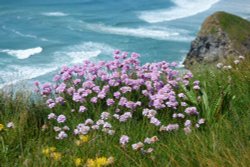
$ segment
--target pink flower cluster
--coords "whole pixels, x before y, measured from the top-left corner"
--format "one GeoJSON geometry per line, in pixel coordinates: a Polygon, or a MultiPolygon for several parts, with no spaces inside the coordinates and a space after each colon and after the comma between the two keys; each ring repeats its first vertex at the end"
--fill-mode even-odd
{"type": "MultiPolygon", "coordinates": [[[[172,132],[181,129],[187,134],[191,132],[192,128],[198,128],[205,122],[196,106],[189,100],[188,95],[184,93],[182,87],[190,91],[194,91],[197,96],[200,89],[199,81],[191,82],[193,76],[191,72],[181,74],[175,69],[176,63],[159,62],[140,65],[139,59],[139,54],[133,52],[130,56],[127,52],[114,51],[114,60],[105,62],[101,61],[97,63],[93,63],[89,61],[85,61],[81,64],[70,67],[63,66],[59,73],[54,78],[54,84],[46,83],[42,85],[36,81],[36,90],[46,101],[47,106],[53,110],[47,117],[57,128],[57,139],[63,139],[68,137],[68,133],[72,133],[75,135],[85,135],[92,131],[99,130],[110,135],[115,135],[115,130],[111,123],[114,119],[120,123],[124,123],[135,117],[139,121],[143,119],[147,120],[150,126],[156,126],[160,132],[172,132]],[[82,114],[81,118],[86,118],[76,125],[70,123],[72,118],[78,120],[79,116],[78,114],[82,114]],[[161,117],[161,112],[171,116],[169,118],[161,117]],[[65,130],[62,126],[70,126],[65,130]],[[57,107],[61,109],[60,112],[56,110],[57,107]]],[[[130,138],[124,134],[119,141],[122,146],[126,145],[130,138]]],[[[136,150],[143,147],[143,143],[138,143],[131,146],[136,150]]],[[[151,139],[147,138],[145,143],[151,143],[151,139]]]]}

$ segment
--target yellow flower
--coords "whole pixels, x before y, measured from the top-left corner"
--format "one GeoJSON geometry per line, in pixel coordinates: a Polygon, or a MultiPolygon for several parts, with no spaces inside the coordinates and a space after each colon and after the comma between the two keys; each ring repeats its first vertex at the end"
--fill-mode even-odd
{"type": "Polygon", "coordinates": [[[95,160],[91,159],[88,159],[86,165],[88,167],[96,167],[96,165],[95,160]]]}
{"type": "Polygon", "coordinates": [[[99,166],[103,166],[108,165],[108,161],[106,157],[99,157],[101,158],[97,158],[96,161],[96,165],[99,166]]]}
{"type": "Polygon", "coordinates": [[[81,141],[80,140],[76,140],[75,143],[78,147],[79,146],[81,145],[81,141]]]}
{"type": "Polygon", "coordinates": [[[49,149],[50,148],[44,148],[42,151],[43,154],[47,156],[48,156],[50,152],[49,149]]]}
{"type": "Polygon", "coordinates": [[[52,152],[56,151],[56,148],[54,147],[49,147],[49,151],[52,152]]]}
{"type": "Polygon", "coordinates": [[[75,161],[75,166],[80,166],[82,163],[82,159],[80,158],[76,158],[75,161]]]}
{"type": "Polygon", "coordinates": [[[84,135],[80,135],[79,137],[82,143],[88,142],[89,141],[89,137],[84,135]]]}
{"type": "Polygon", "coordinates": [[[0,131],[4,130],[4,125],[2,124],[0,124],[0,131]]]}
{"type": "Polygon", "coordinates": [[[85,135],[80,135],[79,138],[81,140],[76,140],[75,142],[77,146],[79,146],[83,144],[84,143],[88,142],[89,141],[89,137],[85,135]]]}
{"type": "Polygon", "coordinates": [[[100,158],[92,159],[88,159],[86,165],[88,167],[100,167],[107,166],[113,163],[114,161],[114,157],[109,157],[108,159],[105,157],[98,157],[100,158]]]}
{"type": "Polygon", "coordinates": [[[49,154],[55,152],[56,150],[56,148],[54,147],[47,147],[43,149],[42,152],[44,155],[49,156],[49,154]]]}
{"type": "Polygon", "coordinates": [[[51,152],[51,157],[55,160],[57,161],[61,159],[62,155],[61,153],[57,152],[53,152],[52,154],[51,152]]]}

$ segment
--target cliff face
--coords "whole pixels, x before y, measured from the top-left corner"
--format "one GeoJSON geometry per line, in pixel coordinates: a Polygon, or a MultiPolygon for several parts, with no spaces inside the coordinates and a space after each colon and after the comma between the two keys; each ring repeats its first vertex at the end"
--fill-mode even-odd
{"type": "Polygon", "coordinates": [[[242,55],[244,56],[250,54],[250,22],[239,17],[234,15],[223,12],[217,12],[207,18],[203,24],[200,31],[197,36],[195,40],[192,42],[190,50],[183,64],[188,68],[198,63],[203,64],[223,62],[227,61],[231,57],[236,57],[242,55]]]}

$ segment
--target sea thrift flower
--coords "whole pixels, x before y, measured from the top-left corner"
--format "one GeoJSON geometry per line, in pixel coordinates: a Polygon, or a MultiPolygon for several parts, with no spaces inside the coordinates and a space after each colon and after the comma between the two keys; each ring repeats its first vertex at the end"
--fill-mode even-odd
{"type": "Polygon", "coordinates": [[[73,101],[77,102],[81,102],[83,99],[80,95],[79,93],[74,93],[73,96],[73,101]]]}
{"type": "Polygon", "coordinates": [[[178,113],[177,116],[177,118],[185,118],[185,115],[181,113],[178,113]]]}
{"type": "Polygon", "coordinates": [[[201,118],[200,120],[199,118],[198,124],[204,124],[205,123],[205,119],[201,118]]]}
{"type": "Polygon", "coordinates": [[[127,92],[131,92],[132,90],[132,88],[127,86],[123,86],[125,87],[121,87],[120,90],[123,94],[127,92]]]}
{"type": "Polygon", "coordinates": [[[58,132],[62,130],[63,129],[57,126],[56,126],[52,128],[55,130],[53,131],[58,132]]]}
{"type": "Polygon", "coordinates": [[[74,134],[80,134],[84,135],[88,134],[88,133],[90,129],[90,127],[88,126],[83,125],[85,124],[80,124],[77,126],[77,130],[76,128],[74,132],[76,133],[74,134]]]}
{"type": "Polygon", "coordinates": [[[125,135],[122,135],[119,142],[120,142],[121,145],[124,146],[129,142],[129,137],[125,135]]]}
{"type": "Polygon", "coordinates": [[[166,132],[177,131],[179,129],[179,125],[177,124],[170,124],[166,126],[161,126],[160,129],[160,131],[168,131],[166,132]]]}
{"type": "Polygon", "coordinates": [[[167,124],[166,131],[175,131],[179,129],[179,125],[177,124],[169,124],[168,126],[167,124]]]}
{"type": "MultiPolygon", "coordinates": [[[[128,53],[120,51],[114,54],[114,60],[105,62],[101,61],[97,63],[93,63],[87,60],[80,64],[75,65],[72,67],[63,66],[60,72],[56,75],[54,84],[46,83],[42,85],[36,84],[36,90],[42,97],[46,99],[46,103],[49,108],[53,108],[61,106],[65,108],[66,106],[71,107],[67,110],[62,110],[59,116],[52,113],[47,116],[51,123],[57,133],[57,138],[65,138],[65,134],[69,129],[73,129],[73,134],[78,135],[83,135],[88,134],[90,130],[94,130],[98,133],[98,129],[110,135],[115,134],[115,129],[112,129],[112,125],[106,121],[112,117],[120,122],[125,122],[133,118],[132,115],[137,116],[133,119],[138,119],[140,113],[148,119],[150,123],[159,126],[161,125],[161,121],[156,118],[158,112],[164,111],[168,108],[175,112],[172,116],[177,123],[173,123],[160,127],[160,131],[164,131],[171,132],[180,129],[179,125],[188,124],[184,118],[192,116],[193,125],[197,127],[205,121],[199,120],[198,113],[196,106],[189,106],[190,101],[185,94],[180,92],[180,84],[186,86],[188,90],[193,87],[196,91],[200,89],[199,81],[192,82],[193,76],[191,72],[186,72],[185,74],[181,74],[176,70],[170,68],[177,66],[176,62],[171,64],[166,62],[148,63],[141,66],[138,59],[139,55],[133,52],[128,58],[128,53]],[[56,126],[52,124],[63,123],[67,120],[65,114],[67,111],[75,121],[80,119],[74,119],[79,116],[79,113],[69,113],[74,111],[84,112],[88,109],[85,106],[89,105],[93,107],[88,113],[91,117],[96,118],[95,112],[104,102],[106,104],[103,109],[108,112],[100,113],[100,119],[95,122],[90,119],[78,123],[77,127],[56,126]],[[143,99],[138,102],[137,99],[143,99]],[[54,118],[57,122],[53,121],[54,118]]],[[[152,152],[152,150],[147,151],[140,147],[142,153],[152,152]]],[[[186,131],[191,130],[191,121],[190,126],[186,126],[186,131]]],[[[145,141],[148,143],[152,142],[150,137],[145,141]]],[[[135,143],[135,149],[141,144],[135,143]]],[[[96,159],[92,159],[96,167],[96,159]]],[[[170,115],[166,113],[165,116],[167,117],[170,115]]],[[[166,118],[170,122],[172,121],[166,118]]]]}
{"type": "Polygon", "coordinates": [[[106,101],[108,106],[112,106],[115,102],[114,100],[109,98],[110,99],[106,99],[108,100],[106,101]]]}
{"type": "Polygon", "coordinates": [[[61,83],[56,89],[56,92],[59,93],[63,93],[64,92],[66,88],[66,84],[65,83],[61,83]]]}
{"type": "Polygon", "coordinates": [[[56,119],[56,115],[54,113],[50,113],[48,116],[49,121],[51,119],[56,119]]]}
{"type": "Polygon", "coordinates": [[[59,96],[59,97],[56,98],[55,102],[58,103],[64,103],[64,98],[59,96]]]}
{"type": "Polygon", "coordinates": [[[61,140],[62,139],[67,138],[69,136],[63,131],[61,131],[56,138],[57,139],[61,140]]]}
{"type": "Polygon", "coordinates": [[[117,92],[114,93],[114,97],[117,99],[119,99],[121,95],[121,93],[117,91],[117,92]]]}
{"type": "Polygon", "coordinates": [[[172,116],[172,118],[177,118],[177,114],[175,112],[172,116]]]}
{"type": "Polygon", "coordinates": [[[197,107],[189,107],[187,108],[186,108],[184,112],[188,114],[189,115],[198,115],[199,114],[196,108],[197,107]]]}
{"type": "MultiPolygon", "coordinates": [[[[99,125],[103,125],[105,123],[104,120],[101,119],[97,121],[96,124],[99,125]]],[[[109,113],[108,112],[108,114],[109,114],[109,113]]]]}
{"type": "Polygon", "coordinates": [[[181,106],[184,107],[188,106],[187,105],[187,103],[185,102],[181,102],[181,106]]]}
{"type": "Polygon", "coordinates": [[[150,123],[155,125],[156,126],[160,126],[161,122],[156,118],[155,117],[151,117],[150,122],[150,123]]]}
{"type": "Polygon", "coordinates": [[[76,79],[73,81],[74,85],[78,85],[81,81],[81,79],[76,79]]]}
{"type": "Polygon", "coordinates": [[[178,96],[180,98],[186,98],[185,94],[183,93],[179,93],[178,96]]]}
{"type": "Polygon", "coordinates": [[[142,114],[147,117],[150,118],[155,117],[156,113],[157,114],[156,110],[152,110],[151,108],[151,110],[147,109],[144,109],[142,114]]]}
{"type": "Polygon", "coordinates": [[[110,123],[106,122],[103,124],[104,129],[105,128],[112,128],[112,125],[110,123]]]}
{"type": "Polygon", "coordinates": [[[190,127],[192,124],[190,120],[186,120],[184,124],[185,127],[190,127]]]}
{"type": "Polygon", "coordinates": [[[120,118],[121,117],[117,114],[114,114],[113,117],[119,120],[120,118]]]}
{"type": "Polygon", "coordinates": [[[90,125],[94,124],[94,121],[91,119],[87,119],[84,124],[86,125],[90,125]]]}
{"type": "Polygon", "coordinates": [[[125,112],[124,114],[119,117],[119,121],[121,122],[125,122],[130,118],[132,118],[132,116],[131,112],[125,112]]]}
{"type": "Polygon", "coordinates": [[[66,121],[66,117],[63,115],[59,115],[57,118],[57,122],[60,123],[64,123],[66,121]]]}
{"type": "Polygon", "coordinates": [[[110,135],[114,135],[115,133],[115,131],[113,130],[109,130],[106,132],[110,135]]]}
{"type": "Polygon", "coordinates": [[[54,108],[56,104],[54,100],[50,99],[49,98],[46,102],[46,104],[47,104],[49,108],[54,108]]]}
{"type": "Polygon", "coordinates": [[[91,126],[92,129],[97,130],[100,128],[99,125],[95,125],[91,126]]]}
{"type": "Polygon", "coordinates": [[[40,84],[39,81],[35,81],[34,84],[36,87],[39,87],[40,84]]]}
{"type": "Polygon", "coordinates": [[[81,113],[85,112],[87,110],[86,107],[82,106],[80,106],[79,111],[81,113]]]}
{"type": "Polygon", "coordinates": [[[197,85],[196,85],[192,88],[195,90],[200,90],[200,87],[197,85]]]}
{"type": "Polygon", "coordinates": [[[185,127],[184,130],[185,134],[187,134],[191,133],[191,128],[189,127],[185,127]]]}
{"type": "Polygon", "coordinates": [[[101,114],[101,118],[102,120],[106,120],[110,117],[110,113],[106,112],[102,112],[101,114]]]}
{"type": "Polygon", "coordinates": [[[97,103],[98,98],[96,97],[92,97],[90,101],[93,103],[97,103]]]}

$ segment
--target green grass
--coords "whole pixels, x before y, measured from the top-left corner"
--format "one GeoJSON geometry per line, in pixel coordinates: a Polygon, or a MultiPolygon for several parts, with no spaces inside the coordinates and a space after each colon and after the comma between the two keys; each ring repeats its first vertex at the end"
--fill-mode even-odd
{"type": "MultiPolygon", "coordinates": [[[[113,122],[112,125],[116,127],[117,133],[125,133],[129,136],[134,136],[130,143],[134,143],[144,139],[146,136],[150,137],[156,134],[161,140],[153,145],[155,151],[151,154],[144,154],[132,150],[130,145],[124,150],[119,144],[119,135],[109,136],[101,133],[91,132],[89,136],[90,141],[81,146],[77,146],[74,141],[77,138],[70,136],[68,140],[59,141],[54,138],[55,135],[46,119],[50,110],[46,108],[41,100],[32,100],[30,93],[23,91],[16,93],[15,96],[11,93],[0,93],[0,123],[5,124],[10,121],[15,122],[15,129],[10,129],[0,132],[0,167],[23,167],[74,166],[74,159],[78,157],[83,159],[85,163],[88,158],[93,158],[103,156],[107,157],[112,156],[116,159],[113,166],[123,167],[138,166],[144,167],[151,166],[159,167],[172,166],[209,166],[213,167],[224,166],[247,167],[250,163],[249,156],[250,158],[250,104],[250,61],[246,60],[239,65],[235,66],[232,70],[228,71],[218,70],[211,67],[207,67],[194,73],[195,79],[199,79],[203,88],[203,93],[201,97],[203,103],[199,106],[208,122],[204,128],[187,135],[180,131],[176,133],[160,133],[155,130],[155,127],[149,125],[147,121],[139,121],[134,119],[123,124],[113,122]],[[58,162],[45,157],[42,153],[42,149],[48,146],[52,146],[56,147],[58,152],[62,153],[62,159],[58,162]],[[46,124],[49,128],[43,131],[42,128],[46,124]]],[[[96,109],[96,112],[101,112],[102,109],[96,109]]],[[[192,93],[189,97],[192,98],[192,93]]]]}
{"type": "Polygon", "coordinates": [[[250,30],[249,32],[250,26],[250,22],[241,18],[241,17],[231,14],[223,12],[221,12],[218,14],[218,18],[220,21],[220,25],[225,32],[227,32],[230,38],[230,39],[234,39],[241,43],[241,42],[246,40],[249,39],[250,35],[250,30]]]}
{"type": "Polygon", "coordinates": [[[220,35],[217,33],[221,31],[218,30],[220,29],[227,34],[230,39],[233,43],[236,48],[240,50],[245,50],[245,48],[243,48],[244,44],[249,43],[250,33],[250,22],[238,16],[229,13],[223,12],[217,12],[215,13],[209,17],[209,21],[208,19],[203,26],[202,31],[202,35],[220,35]]]}

